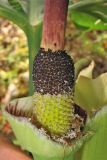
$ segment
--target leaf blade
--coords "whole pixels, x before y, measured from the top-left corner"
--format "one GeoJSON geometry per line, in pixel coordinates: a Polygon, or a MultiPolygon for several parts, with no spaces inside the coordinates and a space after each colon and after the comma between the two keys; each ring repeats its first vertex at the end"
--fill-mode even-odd
{"type": "Polygon", "coordinates": [[[82,0],[78,2],[69,6],[69,11],[71,15],[71,19],[74,20],[72,21],[78,25],[76,26],[85,27],[92,30],[96,29],[100,29],[103,30],[107,29],[107,5],[106,0],[98,0],[94,1],[90,0],[91,1],[87,0],[87,1],[82,0]]]}
{"type": "Polygon", "coordinates": [[[85,144],[83,149],[82,156],[81,160],[102,160],[100,159],[104,160],[107,160],[107,153],[106,155],[107,149],[107,140],[106,142],[107,136],[107,126],[106,128],[107,124],[107,106],[106,106],[102,108],[91,121],[90,124],[89,122],[90,127],[95,129],[95,135],[86,143],[85,144]]]}
{"type": "Polygon", "coordinates": [[[106,73],[104,74],[103,74],[95,79],[87,78],[89,77],[80,76],[76,84],[75,89],[75,93],[74,97],[75,103],[82,107],[86,110],[88,111],[97,110],[103,106],[107,104],[107,84],[106,86],[107,82],[107,73],[106,73]]]}
{"type": "Polygon", "coordinates": [[[25,14],[25,13],[21,5],[18,0],[8,0],[9,3],[12,8],[17,11],[23,13],[21,14],[25,14]]]}

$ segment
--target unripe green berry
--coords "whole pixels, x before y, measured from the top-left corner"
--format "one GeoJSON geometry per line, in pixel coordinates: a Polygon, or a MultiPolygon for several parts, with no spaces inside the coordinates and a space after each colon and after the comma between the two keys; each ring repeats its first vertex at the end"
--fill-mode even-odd
{"type": "Polygon", "coordinates": [[[57,134],[58,135],[62,135],[66,133],[71,128],[72,120],[74,112],[73,105],[72,95],[71,94],[67,95],[60,95],[62,94],[55,95],[45,94],[43,95],[39,93],[35,92],[34,97],[34,105],[35,103],[34,113],[36,113],[37,119],[42,125],[45,129],[46,129],[51,133],[57,134]]]}

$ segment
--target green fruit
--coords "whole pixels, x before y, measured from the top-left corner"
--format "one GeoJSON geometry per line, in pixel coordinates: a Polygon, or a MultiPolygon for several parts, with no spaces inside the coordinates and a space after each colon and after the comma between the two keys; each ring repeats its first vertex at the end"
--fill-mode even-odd
{"type": "Polygon", "coordinates": [[[62,135],[68,131],[71,127],[73,116],[73,112],[74,112],[73,108],[73,104],[72,95],[60,95],[62,94],[57,95],[53,95],[47,94],[43,95],[39,93],[35,92],[34,97],[34,105],[35,103],[34,113],[36,113],[37,119],[42,126],[48,131],[51,133],[57,134],[58,135],[62,135]]]}

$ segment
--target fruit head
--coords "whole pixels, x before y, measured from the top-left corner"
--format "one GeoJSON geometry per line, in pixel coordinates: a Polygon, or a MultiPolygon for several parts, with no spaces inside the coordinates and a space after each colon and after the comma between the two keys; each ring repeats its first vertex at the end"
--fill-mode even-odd
{"type": "Polygon", "coordinates": [[[40,50],[38,54],[35,58],[33,68],[33,82],[35,87],[34,100],[34,113],[38,122],[50,133],[58,135],[62,135],[66,133],[70,130],[72,123],[73,116],[74,112],[73,105],[73,91],[75,78],[74,77],[74,65],[73,61],[69,55],[64,51],[58,51],[52,52],[52,50],[45,51],[44,49],[40,49],[40,50]]]}

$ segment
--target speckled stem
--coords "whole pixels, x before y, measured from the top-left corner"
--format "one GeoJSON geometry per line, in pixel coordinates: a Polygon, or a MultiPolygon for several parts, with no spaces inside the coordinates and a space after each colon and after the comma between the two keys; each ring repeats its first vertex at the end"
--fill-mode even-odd
{"type": "Polygon", "coordinates": [[[41,46],[43,48],[45,48],[45,50],[49,50],[47,49],[49,48],[55,51],[56,50],[63,50],[64,46],[64,42],[65,28],[66,24],[67,12],[69,0],[45,0],[44,18],[43,25],[42,41],[41,46]]]}

